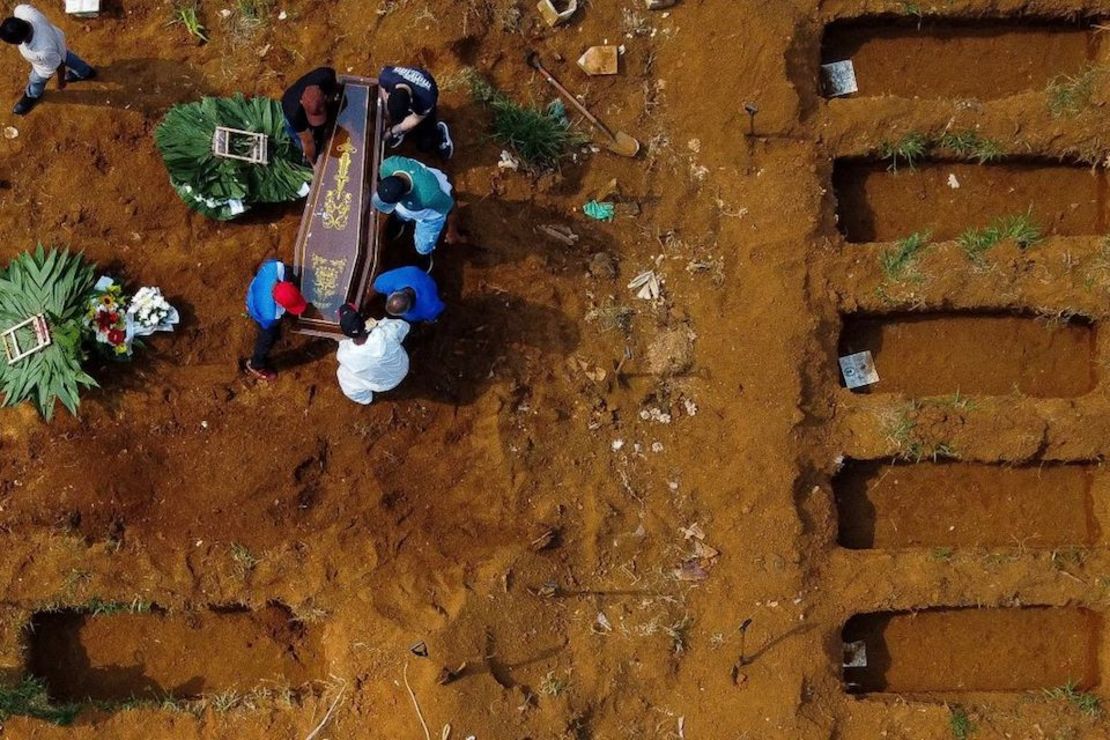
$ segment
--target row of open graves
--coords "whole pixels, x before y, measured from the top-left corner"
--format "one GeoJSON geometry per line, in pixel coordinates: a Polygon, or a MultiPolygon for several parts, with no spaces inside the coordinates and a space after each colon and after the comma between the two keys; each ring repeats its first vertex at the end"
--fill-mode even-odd
{"type": "MultiPolygon", "coordinates": [[[[975,307],[956,295],[931,294],[924,287],[912,299],[854,295],[840,299],[838,423],[851,441],[830,485],[837,519],[836,543],[845,559],[858,558],[860,568],[889,565],[895,560],[869,557],[875,553],[919,553],[941,573],[946,560],[970,552],[984,559],[1040,552],[1074,558],[1105,548],[1110,518],[1110,478],[1097,455],[1047,454],[1034,443],[1008,457],[1004,441],[964,451],[944,443],[943,433],[915,427],[915,407],[933,402],[949,419],[976,415],[984,432],[1032,438],[1052,432],[1055,414],[1067,415],[1069,428],[1092,451],[1104,448],[1106,396],[1099,370],[1110,366],[1110,350],[1098,329],[1106,311],[1061,312],[1050,322],[1023,296],[997,296],[997,304],[975,307]],[[1015,428],[983,416],[982,408],[1009,410],[1015,428]],[[888,419],[880,432],[869,429],[884,414],[888,419]]],[[[1017,592],[1008,599],[969,599],[857,614],[841,626],[843,688],[851,694],[943,699],[973,692],[1026,692],[1069,686],[1080,692],[1097,689],[1109,666],[1097,583],[1082,596],[1039,604],[1017,592]]],[[[823,113],[832,119],[871,106],[928,112],[933,106],[1043,93],[1055,78],[1078,79],[1107,61],[1099,18],[945,18],[907,14],[838,20],[825,27],[821,48],[820,93],[830,100],[823,113]]],[[[878,256],[914,233],[954,250],[961,235],[1011,214],[1025,214],[1052,241],[1073,239],[1081,251],[1105,236],[1108,224],[1106,169],[1023,152],[1013,156],[1006,147],[979,161],[926,151],[913,166],[892,167],[889,156],[853,154],[835,159],[831,171],[843,264],[878,273],[878,256]]],[[[981,261],[965,284],[980,286],[976,295],[990,295],[991,270],[981,261]]],[[[1079,305],[1092,306],[1090,283],[1057,287],[1085,294],[1079,305]]],[[[874,604],[902,603],[898,595],[875,593],[874,604]]],[[[985,567],[980,577],[985,585],[994,577],[985,567]]]]}

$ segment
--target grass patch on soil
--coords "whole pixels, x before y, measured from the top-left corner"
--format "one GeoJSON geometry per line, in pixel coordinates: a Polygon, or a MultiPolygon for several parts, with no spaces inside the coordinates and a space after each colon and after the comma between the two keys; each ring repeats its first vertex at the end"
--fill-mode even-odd
{"type": "Polygon", "coordinates": [[[1074,117],[1092,105],[1095,81],[1100,71],[1098,67],[1090,66],[1073,76],[1061,75],[1051,80],[1047,88],[1048,106],[1051,115],[1056,118],[1067,117],[1074,117]]]}
{"type": "Polygon", "coordinates": [[[1101,702],[1098,696],[1090,692],[1079,691],[1073,681],[1062,686],[1045,690],[1046,699],[1064,701],[1072,705],[1084,714],[1094,717],[1101,716],[1102,712],[1101,702]]]}
{"type": "Polygon", "coordinates": [[[987,226],[980,228],[970,228],[957,237],[957,242],[973,262],[981,263],[986,252],[1004,240],[1013,240],[1022,251],[1033,246],[1043,240],[1043,234],[1041,229],[1032,218],[1031,213],[1027,213],[998,218],[987,226]]]}
{"type": "Polygon", "coordinates": [[[471,95],[474,99],[490,108],[493,113],[492,138],[500,144],[511,148],[520,158],[525,166],[533,171],[545,171],[554,169],[577,148],[588,142],[585,136],[573,130],[561,102],[556,101],[546,108],[530,105],[522,105],[515,102],[475,72],[471,71],[468,75],[471,95]]]}
{"type": "Polygon", "coordinates": [[[929,246],[929,240],[932,235],[928,232],[916,232],[896,242],[894,246],[884,250],[880,256],[880,264],[885,282],[921,282],[923,278],[918,269],[918,262],[921,252],[929,246]]]}
{"type": "Polygon", "coordinates": [[[927,154],[929,147],[929,140],[923,133],[913,132],[905,135],[895,143],[883,142],[880,146],[880,156],[891,161],[887,168],[892,172],[897,172],[900,160],[904,162],[906,166],[913,170],[917,162],[927,154]]]}
{"type": "Polygon", "coordinates": [[[957,740],[968,740],[975,731],[975,727],[966,711],[961,707],[950,707],[949,726],[953,736],[957,740]]]}
{"type": "Polygon", "coordinates": [[[881,158],[889,161],[888,170],[896,173],[901,162],[913,170],[919,160],[930,155],[936,150],[942,150],[962,159],[983,164],[1001,159],[1004,154],[1001,144],[972,130],[946,131],[938,135],[913,132],[906,134],[894,143],[884,141],[880,144],[879,153],[881,158]]]}
{"type": "Polygon", "coordinates": [[[172,17],[168,25],[180,25],[194,38],[201,44],[208,42],[207,30],[204,25],[200,22],[198,12],[198,0],[178,0],[174,3],[172,17]]]}
{"type": "Polygon", "coordinates": [[[46,686],[42,680],[31,676],[25,676],[17,685],[0,687],[0,723],[12,716],[23,716],[47,721],[62,726],[71,724],[81,709],[80,705],[71,703],[53,704],[48,697],[46,686]]]}
{"type": "Polygon", "coordinates": [[[946,132],[936,139],[936,147],[950,151],[962,159],[976,160],[980,165],[1000,159],[1003,154],[1001,146],[993,140],[981,136],[973,131],[958,131],[954,132],[946,132]]]}
{"type": "Polygon", "coordinates": [[[908,462],[919,463],[925,460],[958,459],[958,451],[947,441],[933,441],[926,439],[918,427],[917,413],[921,407],[918,403],[912,402],[897,409],[883,413],[880,419],[882,431],[887,440],[895,447],[894,457],[908,462]]]}

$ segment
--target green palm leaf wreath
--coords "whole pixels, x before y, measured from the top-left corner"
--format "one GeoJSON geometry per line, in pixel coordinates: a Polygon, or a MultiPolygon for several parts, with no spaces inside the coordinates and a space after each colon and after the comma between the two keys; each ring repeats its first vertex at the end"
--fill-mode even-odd
{"type": "Polygon", "coordinates": [[[210,218],[229,221],[255,204],[292,201],[307,194],[312,172],[287,133],[280,102],[264,97],[245,98],[238,94],[229,98],[204,98],[200,101],[172,107],[155,130],[155,142],[161,153],[174,188],[187,205],[210,218]],[[258,164],[215,156],[212,150],[212,141],[217,125],[264,134],[268,137],[268,164],[258,164]]]}
{"type": "MultiPolygon", "coordinates": [[[[26,400],[32,401],[47,420],[52,418],[56,399],[72,413],[76,413],[81,387],[97,386],[94,379],[82,370],[83,350],[81,344],[82,321],[94,282],[94,266],[81,255],[55,249],[45,250],[41,243],[34,252],[19,254],[5,270],[0,270],[0,333],[5,331],[35,315],[44,314],[53,339],[49,346],[12,364],[0,352],[0,389],[4,405],[11,406],[26,400]]],[[[28,329],[17,337],[22,347],[33,345],[33,331],[28,329]]]]}

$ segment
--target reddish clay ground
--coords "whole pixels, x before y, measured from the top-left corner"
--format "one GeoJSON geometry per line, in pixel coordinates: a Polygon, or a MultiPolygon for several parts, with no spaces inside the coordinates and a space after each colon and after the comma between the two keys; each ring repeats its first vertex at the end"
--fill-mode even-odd
{"type": "MultiPolygon", "coordinates": [[[[1035,645],[1069,644],[1066,663],[1038,653],[1045,682],[1069,676],[1102,693],[1110,657],[1101,617],[1110,605],[1110,556],[1096,530],[1054,548],[969,544],[841,549],[832,480],[842,461],[950,455],[988,465],[1091,464],[1110,452],[1110,404],[1105,371],[1110,262],[1100,235],[1058,233],[1028,251],[1003,243],[973,266],[953,241],[924,251],[917,280],[890,285],[879,266],[885,243],[847,243],[836,220],[834,161],[875,156],[883,140],[967,128],[1000,142],[1009,156],[1103,162],[1108,76],[1097,76],[1092,103],[1070,119],[1049,116],[1043,78],[1014,81],[1020,43],[994,57],[978,42],[959,47],[975,57],[955,68],[909,69],[922,95],[822,100],[815,84],[826,23],[870,16],[905,21],[906,4],[887,0],[683,0],[667,14],[646,12],[638,0],[589,3],[567,28],[541,26],[530,2],[502,0],[301,0],[250,38],[233,41],[213,2],[201,8],[213,41],[200,47],[171,26],[167,2],[123,0],[98,20],[63,22],[72,46],[102,70],[100,80],[52,96],[0,144],[2,260],[38,242],[69,244],[137,282],[161,285],[184,312],[183,327],[86,397],[80,416],[43,424],[29,408],[0,411],[1,664],[11,679],[26,670],[27,626],[36,612],[101,602],[152,602],[174,619],[210,621],[209,607],[289,608],[296,623],[277,645],[310,644],[312,658],[296,668],[263,641],[259,661],[297,689],[194,713],[158,708],[86,710],[68,730],[17,717],[5,724],[10,737],[304,738],[335,707],[320,737],[423,738],[405,675],[434,737],[523,738],[947,738],[952,704],[963,705],[983,737],[1105,737],[1102,721],[984,668],[969,691],[848,695],[841,679],[841,629],[855,615],[977,607],[1069,607],[1083,622],[1043,620],[1035,645]],[[413,375],[367,409],[348,402],[338,390],[331,345],[288,340],[278,383],[260,387],[237,372],[253,333],[240,302],[253,267],[266,256],[291,254],[299,207],[259,211],[240,223],[215,224],[187,211],[171,190],[150,134],[168,105],[207,93],[278,93],[303,70],[324,62],[357,73],[415,60],[438,74],[459,150],[450,168],[475,245],[436,258],[449,310],[436,330],[411,340],[413,375]],[[835,364],[843,316],[913,311],[1085,317],[1092,327],[1079,390],[1059,398],[1003,393],[844,391],[835,364]],[[532,47],[608,121],[645,142],[637,161],[593,152],[538,180],[496,169],[500,148],[487,139],[488,113],[450,80],[472,65],[517,99],[547,102],[552,93],[522,61],[532,47]],[[588,79],[572,63],[587,46],[608,40],[626,45],[620,76],[588,79]],[[588,223],[578,208],[614,177],[629,208],[612,224],[588,223]],[[947,74],[1004,80],[1005,97],[955,100],[947,74]],[[662,301],[637,301],[625,284],[650,267],[664,278],[662,301]],[[582,239],[571,249],[534,231],[542,223],[568,224],[582,239]],[[616,257],[617,276],[590,267],[599,252],[616,257]],[[458,679],[441,687],[436,676],[465,664],[458,679]],[[559,533],[545,550],[531,544],[549,528],[559,533]],[[744,101],[759,105],[751,137],[744,101]],[[428,659],[408,652],[423,640],[428,659]]],[[[149,634],[146,677],[172,684],[192,668],[173,659],[198,644],[195,629],[151,627],[152,614],[105,625],[104,657],[149,634]]],[[[1107,8],[1096,0],[948,0],[924,7],[954,22],[1033,15],[1063,23],[1107,8]]],[[[958,621],[928,631],[932,655],[900,651],[895,676],[932,674],[978,644],[958,621]]],[[[222,625],[202,645],[214,661],[243,661],[242,675],[258,675],[237,632],[222,625]]],[[[1003,653],[1028,641],[1025,616],[988,620],[991,650],[1003,653]]],[[[1106,62],[1105,44],[1060,48],[1059,63],[1106,62]]],[[[14,102],[27,70],[8,48],[0,80],[14,102]]],[[[891,198],[891,223],[920,223],[920,200],[891,198]]],[[[1025,185],[1020,203],[976,201],[968,213],[1026,212],[1025,185]]],[[[993,378],[995,358],[987,345],[967,372],[993,378]]],[[[1092,521],[1108,522],[1105,490],[1094,487],[1092,521]]],[[[202,680],[238,690],[224,664],[202,680]]],[[[72,628],[60,629],[54,649],[83,644],[72,628]]],[[[262,615],[241,627],[273,636],[262,615]]],[[[905,361],[937,356],[924,342],[905,361]]]]}

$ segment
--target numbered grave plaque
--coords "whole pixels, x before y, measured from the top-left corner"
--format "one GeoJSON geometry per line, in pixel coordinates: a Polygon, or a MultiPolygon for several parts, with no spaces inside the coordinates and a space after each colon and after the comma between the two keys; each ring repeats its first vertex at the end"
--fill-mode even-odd
{"type": "Polygon", "coordinates": [[[846,386],[850,389],[854,389],[867,386],[879,382],[879,377],[874,365],[871,351],[864,351],[839,358],[839,363],[846,386]]]}

